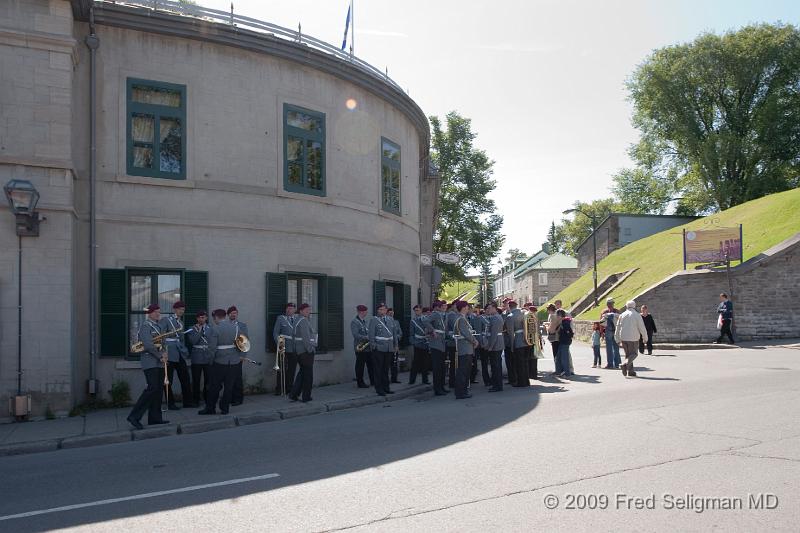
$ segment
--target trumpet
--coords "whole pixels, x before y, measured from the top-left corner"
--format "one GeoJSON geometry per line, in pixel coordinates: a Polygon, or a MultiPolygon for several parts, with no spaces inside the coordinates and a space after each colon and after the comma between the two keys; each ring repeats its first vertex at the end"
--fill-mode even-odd
{"type": "MultiPolygon", "coordinates": [[[[184,334],[192,329],[182,332],[176,329],[171,331],[163,333],[152,338],[152,340],[159,351],[162,349],[162,345],[161,341],[167,337],[179,333],[184,334]]],[[[130,353],[139,353],[144,352],[144,345],[142,341],[138,341],[130,347],[130,353]]]]}
{"type": "MultiPolygon", "coordinates": [[[[286,343],[284,335],[279,335],[277,347],[275,364],[273,370],[277,373],[281,372],[282,367],[285,370],[286,343]]],[[[281,376],[280,383],[282,396],[287,396],[285,376],[281,376]]]]}
{"type": "Polygon", "coordinates": [[[355,349],[356,352],[362,352],[366,351],[369,346],[369,340],[364,340],[359,343],[358,344],[355,349]]]}

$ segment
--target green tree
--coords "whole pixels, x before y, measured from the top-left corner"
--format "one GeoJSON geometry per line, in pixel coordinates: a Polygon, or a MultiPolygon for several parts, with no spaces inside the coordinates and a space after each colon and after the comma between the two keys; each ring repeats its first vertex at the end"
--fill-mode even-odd
{"type": "Polygon", "coordinates": [[[480,288],[478,302],[484,305],[489,302],[494,298],[493,285],[493,277],[490,262],[485,262],[481,267],[479,280],[480,288]]]}
{"type": "Polygon", "coordinates": [[[675,191],[675,187],[669,180],[661,178],[653,172],[639,167],[631,169],[622,169],[612,177],[613,182],[612,191],[621,211],[629,213],[644,214],[664,214],[675,191]]]}
{"type": "Polygon", "coordinates": [[[430,116],[432,131],[432,144],[431,159],[438,169],[440,180],[439,210],[433,240],[433,252],[455,252],[462,258],[459,265],[442,265],[442,284],[467,279],[465,271],[491,262],[501,248],[504,240],[501,230],[504,219],[496,213],[496,204],[488,196],[495,188],[495,182],[492,177],[494,163],[483,150],[476,148],[473,143],[476,135],[471,128],[471,121],[454,111],[445,116],[444,126],[436,116],[430,116]]]}
{"type": "Polygon", "coordinates": [[[512,248],[506,253],[505,263],[510,264],[515,263],[513,262],[523,261],[528,258],[527,254],[516,248],[512,248]]]}
{"type": "Polygon", "coordinates": [[[558,228],[553,220],[547,235],[547,242],[550,247],[550,253],[555,253],[560,251],[561,239],[559,235],[558,228]]]}
{"type": "MultiPolygon", "coordinates": [[[[564,218],[556,228],[559,248],[563,253],[574,255],[578,247],[592,233],[592,222],[590,218],[580,213],[574,213],[571,218],[564,218]]],[[[593,216],[598,225],[611,213],[620,211],[618,204],[612,198],[595,200],[590,203],[576,202],[573,207],[593,216]]]]}
{"type": "Polygon", "coordinates": [[[646,183],[667,183],[670,193],[683,197],[678,204],[678,212],[704,211],[727,208],[755,198],[797,186],[800,167],[800,32],[792,25],[759,24],[747,26],[723,35],[703,34],[691,43],[658,49],[638,67],[627,84],[634,110],[633,123],[641,131],[641,139],[631,152],[644,174],[624,177],[618,184],[621,203],[631,203],[630,191],[646,183]]]}

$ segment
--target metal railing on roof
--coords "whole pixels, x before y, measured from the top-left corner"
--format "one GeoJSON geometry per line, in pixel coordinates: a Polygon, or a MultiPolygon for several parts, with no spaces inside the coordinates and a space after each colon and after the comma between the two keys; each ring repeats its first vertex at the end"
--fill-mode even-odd
{"type": "Polygon", "coordinates": [[[388,69],[382,71],[355,56],[317,38],[302,33],[300,25],[294,30],[242,15],[235,14],[232,2],[230,12],[221,11],[204,7],[193,3],[167,0],[93,0],[97,4],[112,4],[117,5],[139,7],[156,11],[201,19],[210,22],[223,24],[236,28],[241,28],[272,36],[308,46],[336,57],[347,62],[370,75],[384,81],[402,92],[406,92],[402,87],[388,76],[388,69]]]}

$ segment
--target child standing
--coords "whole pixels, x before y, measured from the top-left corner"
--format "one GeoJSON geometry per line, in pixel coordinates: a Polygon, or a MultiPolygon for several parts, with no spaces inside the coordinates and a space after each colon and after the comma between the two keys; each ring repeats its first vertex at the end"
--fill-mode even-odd
{"type": "Polygon", "coordinates": [[[594,356],[592,368],[600,367],[602,363],[601,362],[601,326],[599,322],[594,322],[591,340],[594,356]]]}

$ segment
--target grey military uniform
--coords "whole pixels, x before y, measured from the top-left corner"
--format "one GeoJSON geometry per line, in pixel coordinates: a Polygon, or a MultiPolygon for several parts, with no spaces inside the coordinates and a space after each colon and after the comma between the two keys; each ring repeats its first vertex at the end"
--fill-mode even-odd
{"type": "Polygon", "coordinates": [[[509,344],[515,349],[528,347],[524,337],[524,323],[525,317],[521,310],[515,309],[506,317],[506,326],[508,335],[513,335],[513,344],[509,344]]]}
{"type": "Polygon", "coordinates": [[[294,340],[297,353],[305,353],[314,354],[316,347],[316,334],[309,320],[306,317],[300,316],[295,320],[294,327],[294,340]]]}
{"type": "Polygon", "coordinates": [[[373,350],[381,352],[393,352],[396,342],[396,331],[393,319],[387,315],[381,317],[373,316],[370,320],[368,328],[370,345],[373,350]]]}
{"type": "Polygon", "coordinates": [[[425,317],[420,316],[418,317],[414,317],[411,321],[411,325],[410,342],[415,348],[426,349],[428,348],[428,339],[425,324],[425,317]]]}
{"type": "Polygon", "coordinates": [[[458,316],[454,322],[453,337],[457,349],[457,353],[459,356],[466,355],[474,355],[474,343],[476,339],[472,332],[468,319],[462,316],[458,316]]]}
{"type": "Polygon", "coordinates": [[[369,340],[369,331],[366,319],[362,320],[359,316],[356,316],[351,320],[350,327],[354,343],[354,350],[361,342],[369,340]]]}
{"type": "Polygon", "coordinates": [[[426,332],[429,336],[428,344],[431,350],[445,351],[445,340],[446,328],[444,315],[440,312],[434,311],[431,315],[425,322],[425,328],[426,332]]]}
{"type": "Polygon", "coordinates": [[[234,322],[228,321],[222,321],[212,331],[212,333],[209,337],[209,350],[213,350],[214,354],[213,361],[215,364],[226,365],[237,365],[240,361],[241,354],[235,347],[234,342],[240,330],[234,322]]]}
{"type": "Polygon", "coordinates": [[[394,348],[396,351],[399,347],[399,343],[403,336],[402,328],[399,321],[392,318],[394,325],[394,333],[395,335],[394,348]]]}
{"type": "Polygon", "coordinates": [[[446,313],[445,317],[446,333],[446,346],[449,348],[455,348],[455,341],[453,337],[454,325],[459,315],[455,311],[451,311],[446,313]]]}
{"type": "Polygon", "coordinates": [[[501,315],[497,314],[487,316],[487,327],[485,331],[484,342],[483,346],[486,351],[501,351],[504,349],[505,345],[503,330],[504,321],[501,315]]]}
{"type": "Polygon", "coordinates": [[[147,318],[140,326],[138,332],[138,339],[144,344],[144,350],[141,354],[140,360],[142,369],[146,370],[163,366],[161,359],[161,355],[155,346],[152,339],[158,335],[160,335],[162,331],[158,323],[147,318]]]}
{"type": "Polygon", "coordinates": [[[480,346],[482,346],[482,344],[484,325],[481,315],[480,315],[474,313],[467,316],[467,319],[475,337],[478,341],[480,346]]]}
{"type": "Polygon", "coordinates": [[[208,337],[211,331],[211,326],[204,324],[199,332],[195,327],[185,335],[191,345],[190,356],[192,364],[196,365],[211,364],[213,356],[209,349],[209,344],[208,337]]]}
{"type": "Polygon", "coordinates": [[[183,332],[184,328],[183,322],[176,316],[169,316],[161,319],[158,323],[163,333],[175,331],[174,333],[164,339],[164,345],[167,349],[168,361],[174,363],[178,363],[181,357],[187,357],[189,353],[185,345],[183,332]]]}
{"type": "Polygon", "coordinates": [[[299,317],[296,315],[288,318],[286,315],[280,315],[276,321],[273,331],[273,338],[277,346],[280,334],[284,336],[285,346],[286,353],[297,353],[294,337],[294,326],[299,317]]]}

